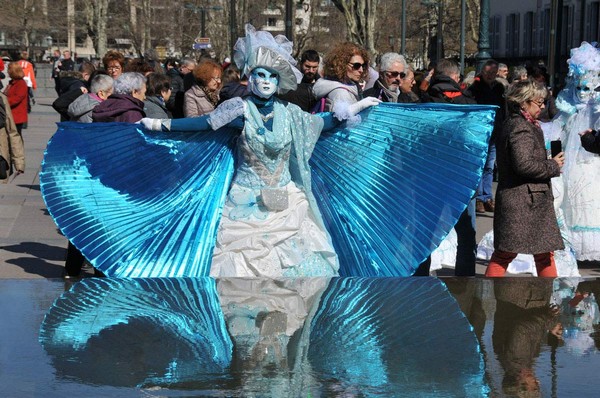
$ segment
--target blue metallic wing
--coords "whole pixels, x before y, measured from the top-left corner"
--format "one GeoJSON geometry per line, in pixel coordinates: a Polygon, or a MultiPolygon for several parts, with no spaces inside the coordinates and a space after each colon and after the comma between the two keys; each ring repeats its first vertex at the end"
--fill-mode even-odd
{"type": "Polygon", "coordinates": [[[383,103],[362,113],[362,122],[356,126],[322,134],[316,146],[311,159],[313,190],[340,261],[340,276],[410,276],[418,266],[440,243],[454,226],[475,192],[485,163],[496,107],[475,105],[413,104],[383,103]]]}
{"type": "Polygon", "coordinates": [[[230,365],[233,349],[221,310],[214,279],[206,278],[153,278],[147,279],[115,278],[89,278],[79,282],[57,299],[46,315],[40,330],[40,342],[51,357],[59,373],[88,383],[118,386],[165,386],[194,380],[200,384],[205,377],[213,384],[230,365]]]}
{"type": "Polygon", "coordinates": [[[58,130],[47,146],[40,176],[42,194],[50,213],[63,233],[95,267],[111,277],[153,277],[208,276],[221,211],[233,172],[232,140],[235,134],[233,130],[193,133],[168,133],[144,132],[139,125],[116,123],[83,124],[79,123],[60,123],[58,130]]]}
{"type": "Polygon", "coordinates": [[[480,397],[488,395],[489,389],[484,377],[484,362],[478,341],[470,325],[455,300],[441,281],[434,278],[334,278],[322,296],[320,305],[311,324],[308,358],[312,373],[338,387],[337,391],[360,391],[360,396],[378,396],[459,397],[480,397]]]}

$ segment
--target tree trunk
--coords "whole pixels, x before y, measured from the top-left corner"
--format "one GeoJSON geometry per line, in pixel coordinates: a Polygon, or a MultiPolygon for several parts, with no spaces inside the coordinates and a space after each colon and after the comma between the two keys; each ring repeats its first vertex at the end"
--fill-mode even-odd
{"type": "Polygon", "coordinates": [[[99,58],[103,57],[107,50],[107,22],[108,16],[109,0],[96,0],[97,4],[97,17],[96,21],[97,25],[97,36],[96,53],[99,58]]]}
{"type": "Polygon", "coordinates": [[[331,0],[334,4],[344,15],[346,21],[348,40],[363,46],[374,58],[378,52],[375,48],[375,34],[376,12],[380,0],[331,0]]]}
{"type": "Polygon", "coordinates": [[[470,29],[471,37],[476,44],[479,40],[479,28],[480,6],[480,0],[468,0],[466,4],[467,6],[467,10],[468,18],[470,22],[470,29]]]}

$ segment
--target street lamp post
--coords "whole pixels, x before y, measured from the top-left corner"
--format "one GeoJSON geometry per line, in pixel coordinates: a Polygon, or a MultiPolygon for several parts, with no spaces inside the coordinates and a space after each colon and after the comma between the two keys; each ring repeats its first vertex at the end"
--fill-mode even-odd
{"type": "Polygon", "coordinates": [[[437,17],[436,40],[436,62],[439,62],[443,57],[443,16],[444,0],[421,0],[421,4],[428,6],[433,6],[437,5],[437,17]]]}
{"type": "Polygon", "coordinates": [[[200,33],[202,37],[206,37],[205,25],[206,23],[206,12],[210,10],[219,11],[223,9],[222,7],[218,6],[197,6],[186,2],[185,7],[186,8],[191,10],[195,13],[200,13],[201,21],[201,28],[200,33]]]}
{"type": "Polygon", "coordinates": [[[401,21],[402,25],[401,38],[401,51],[400,51],[402,55],[405,55],[406,47],[405,48],[406,32],[406,0],[402,0],[402,8],[401,21]]]}
{"type": "Polygon", "coordinates": [[[486,60],[490,59],[492,57],[489,53],[490,46],[489,39],[489,25],[490,5],[489,0],[480,0],[480,16],[479,33],[478,52],[476,57],[477,61],[477,72],[481,71],[486,60]]]}
{"type": "Polygon", "coordinates": [[[293,15],[292,4],[292,0],[286,0],[286,11],[285,30],[285,34],[288,39],[292,41],[293,40],[292,21],[293,15]]]}
{"type": "Polygon", "coordinates": [[[233,61],[233,56],[235,44],[237,39],[236,24],[236,0],[230,0],[230,17],[229,21],[230,27],[230,56],[233,61]]]}
{"type": "Polygon", "coordinates": [[[439,62],[443,57],[443,10],[444,0],[439,0],[438,11],[438,20],[437,35],[436,58],[437,58],[436,62],[439,62]]]}
{"type": "Polygon", "coordinates": [[[465,59],[465,28],[466,0],[461,0],[461,8],[460,41],[460,71],[461,75],[464,75],[465,59]]]}

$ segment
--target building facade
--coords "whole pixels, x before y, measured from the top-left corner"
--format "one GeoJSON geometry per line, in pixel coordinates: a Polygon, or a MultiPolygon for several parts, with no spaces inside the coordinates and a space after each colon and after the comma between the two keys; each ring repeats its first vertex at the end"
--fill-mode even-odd
{"type": "Polygon", "coordinates": [[[494,58],[505,61],[513,65],[526,62],[537,62],[542,61],[547,64],[552,64],[552,19],[556,14],[556,56],[555,61],[559,73],[564,73],[566,69],[566,63],[571,48],[578,47],[582,41],[593,42],[600,42],[600,0],[504,0],[500,1],[490,1],[490,52],[494,58]]]}

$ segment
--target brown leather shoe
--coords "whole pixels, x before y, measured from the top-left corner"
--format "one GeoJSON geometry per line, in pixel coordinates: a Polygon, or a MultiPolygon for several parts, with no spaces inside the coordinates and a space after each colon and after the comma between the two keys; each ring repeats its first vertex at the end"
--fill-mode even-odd
{"type": "Polygon", "coordinates": [[[486,211],[485,206],[483,201],[477,200],[476,201],[476,213],[485,213],[486,211]]]}
{"type": "Polygon", "coordinates": [[[493,199],[490,199],[483,203],[485,211],[494,213],[493,212],[495,211],[495,203],[493,199]]]}

